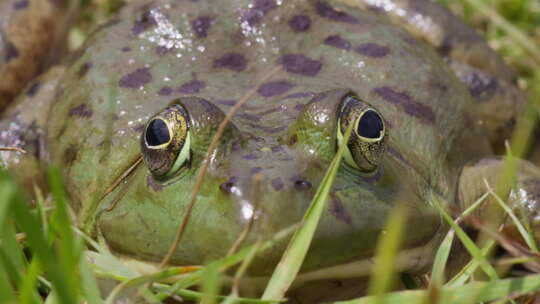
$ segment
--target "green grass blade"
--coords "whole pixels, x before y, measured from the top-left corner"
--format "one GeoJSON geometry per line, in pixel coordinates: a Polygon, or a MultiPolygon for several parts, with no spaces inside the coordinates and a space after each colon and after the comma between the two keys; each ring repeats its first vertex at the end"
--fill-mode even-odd
{"type": "MultiPolygon", "coordinates": [[[[450,287],[460,286],[466,283],[471,277],[479,266],[479,260],[473,259],[463,268],[449,281],[445,284],[450,287]]],[[[485,256],[492,250],[495,248],[496,242],[493,240],[487,240],[485,245],[481,250],[482,255],[485,256]]]]}
{"type": "MultiPolygon", "coordinates": [[[[301,227],[296,231],[288,245],[279,263],[274,271],[262,297],[263,300],[276,300],[281,299],[294,280],[299,271],[310,245],[318,223],[324,209],[328,195],[340,165],[346,144],[342,144],[339,148],[330,165],[310,205],[303,218],[301,227]]],[[[352,124],[346,131],[343,142],[347,143],[349,137],[352,129],[352,124]]]]}
{"type": "Polygon", "coordinates": [[[79,268],[80,267],[82,290],[85,299],[88,304],[102,304],[103,302],[101,297],[99,288],[97,284],[96,279],[85,259],[81,259],[79,268]]]}
{"type": "Polygon", "coordinates": [[[508,215],[511,219],[522,237],[531,250],[531,251],[535,253],[539,253],[538,248],[533,236],[523,225],[512,210],[508,206],[495,192],[491,191],[492,195],[495,199],[495,200],[499,205],[508,215]]]}
{"type": "MultiPolygon", "coordinates": [[[[514,296],[531,292],[540,289],[540,275],[531,275],[519,278],[507,279],[485,282],[474,282],[463,286],[451,287],[445,287],[440,290],[439,304],[450,304],[477,303],[497,300],[511,295],[514,296]]],[[[413,291],[405,291],[389,293],[382,296],[382,300],[386,303],[418,303],[427,297],[428,290],[415,290],[413,291]]],[[[373,296],[346,301],[334,302],[334,304],[374,304],[377,299],[373,296]]]]}
{"type": "MultiPolygon", "coordinates": [[[[230,304],[232,302],[238,304],[268,304],[278,302],[273,300],[272,301],[266,300],[254,299],[238,297],[224,296],[219,296],[216,298],[220,301],[226,301],[230,304]]],[[[194,301],[200,301],[203,297],[203,293],[195,291],[186,289],[180,289],[173,291],[173,293],[180,296],[184,299],[194,301]]],[[[156,290],[169,294],[171,294],[171,290],[170,290],[169,286],[163,284],[155,283],[153,287],[156,290]]]]}
{"type": "Polygon", "coordinates": [[[403,205],[398,205],[391,211],[384,230],[386,232],[380,236],[376,251],[375,263],[369,286],[369,295],[375,295],[376,303],[380,303],[381,297],[384,293],[391,289],[393,284],[395,272],[395,262],[399,249],[399,245],[402,239],[403,228],[405,224],[407,216],[407,210],[403,205]]]}
{"type": "MultiPolygon", "coordinates": [[[[59,301],[66,304],[77,303],[78,299],[75,289],[71,289],[69,281],[66,277],[66,274],[62,272],[59,266],[59,262],[53,254],[53,251],[41,229],[41,222],[36,213],[30,212],[28,203],[18,191],[14,194],[10,209],[13,213],[14,219],[17,224],[26,235],[28,244],[36,259],[38,258],[47,276],[50,277],[55,289],[58,293],[59,301]]],[[[14,183],[4,171],[0,171],[0,183],[14,183]]]]}
{"type": "Polygon", "coordinates": [[[52,167],[48,172],[48,178],[49,184],[55,204],[55,208],[50,221],[51,227],[58,234],[57,247],[58,267],[65,278],[65,283],[70,292],[75,297],[80,294],[81,290],[80,274],[79,269],[82,252],[82,247],[78,239],[76,239],[72,227],[67,208],[66,197],[60,175],[59,171],[52,167]]]}
{"type": "Polygon", "coordinates": [[[202,286],[203,296],[200,302],[202,304],[215,304],[217,301],[217,297],[220,290],[221,283],[221,279],[218,265],[212,264],[206,266],[202,274],[202,286]]]}
{"type": "Polygon", "coordinates": [[[2,263],[0,263],[0,303],[15,303],[15,296],[14,289],[10,282],[7,272],[2,263]]]}
{"type": "Polygon", "coordinates": [[[498,275],[492,265],[488,262],[486,258],[481,251],[459,225],[457,225],[449,214],[442,208],[439,200],[436,197],[434,200],[434,204],[448,224],[455,230],[458,237],[472,257],[479,262],[479,264],[482,269],[488,276],[492,280],[498,280],[498,275]]]}
{"type": "Polygon", "coordinates": [[[41,268],[37,259],[33,259],[28,268],[25,275],[21,285],[19,299],[18,303],[23,304],[38,303],[40,302],[38,294],[36,292],[36,288],[38,280],[38,276],[41,272],[41,268]]]}
{"type": "Polygon", "coordinates": [[[450,230],[447,234],[442,242],[439,247],[436,254],[433,265],[431,275],[431,282],[434,287],[439,288],[444,284],[445,276],[445,270],[446,266],[450,253],[455,234],[455,230],[450,230]]]}

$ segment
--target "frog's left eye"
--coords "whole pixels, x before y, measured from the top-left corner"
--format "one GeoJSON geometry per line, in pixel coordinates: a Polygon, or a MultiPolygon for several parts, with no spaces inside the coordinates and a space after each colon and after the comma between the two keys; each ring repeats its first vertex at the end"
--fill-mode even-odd
{"type": "Polygon", "coordinates": [[[143,158],[147,166],[154,177],[158,179],[168,178],[176,173],[183,167],[189,163],[190,157],[190,147],[191,141],[189,117],[188,113],[184,107],[178,103],[173,103],[161,112],[150,118],[141,137],[141,150],[143,158]]]}
{"type": "Polygon", "coordinates": [[[381,114],[377,110],[361,100],[353,94],[349,94],[344,97],[339,115],[337,133],[338,145],[341,145],[345,132],[352,123],[353,129],[348,141],[344,155],[346,163],[364,173],[371,173],[376,171],[385,152],[387,132],[385,124],[381,114]]]}

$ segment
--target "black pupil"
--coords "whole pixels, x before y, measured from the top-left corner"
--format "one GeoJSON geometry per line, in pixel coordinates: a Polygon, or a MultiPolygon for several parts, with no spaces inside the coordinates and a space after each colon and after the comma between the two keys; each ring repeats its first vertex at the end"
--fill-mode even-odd
{"type": "Polygon", "coordinates": [[[157,146],[169,142],[170,138],[169,132],[166,124],[163,120],[159,119],[155,119],[150,122],[146,130],[146,142],[151,146],[157,146]]]}
{"type": "Polygon", "coordinates": [[[367,138],[375,139],[380,137],[380,132],[383,131],[383,123],[380,116],[376,112],[372,110],[367,110],[362,116],[359,122],[357,132],[361,136],[367,138]]]}

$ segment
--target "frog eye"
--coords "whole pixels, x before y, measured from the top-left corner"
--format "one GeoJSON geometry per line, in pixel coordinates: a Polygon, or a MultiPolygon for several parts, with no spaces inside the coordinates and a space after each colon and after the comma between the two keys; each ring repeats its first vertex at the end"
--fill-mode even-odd
{"type": "Polygon", "coordinates": [[[189,116],[185,108],[180,103],[173,103],[161,112],[150,118],[145,127],[141,139],[141,150],[144,161],[152,174],[155,178],[160,179],[171,177],[183,167],[189,163],[190,157],[190,150],[191,136],[189,128],[189,116]]]}
{"type": "Polygon", "coordinates": [[[353,129],[348,141],[344,155],[345,162],[349,165],[365,173],[372,173],[377,169],[386,149],[386,141],[387,133],[384,121],[381,114],[375,109],[352,94],[349,94],[344,97],[341,108],[338,124],[337,133],[338,145],[341,145],[345,133],[349,125],[353,124],[353,129]]]}

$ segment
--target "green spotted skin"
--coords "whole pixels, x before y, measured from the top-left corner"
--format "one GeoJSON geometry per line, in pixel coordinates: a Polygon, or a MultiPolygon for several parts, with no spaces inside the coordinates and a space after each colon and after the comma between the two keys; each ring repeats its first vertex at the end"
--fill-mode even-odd
{"type": "MultiPolygon", "coordinates": [[[[324,212],[302,271],[310,271],[372,257],[389,211],[397,204],[403,204],[412,210],[404,235],[403,249],[425,248],[424,255],[404,270],[418,271],[429,263],[437,243],[446,229],[430,202],[433,195],[440,195],[449,202],[456,202],[458,177],[464,165],[493,153],[484,129],[478,127],[480,98],[500,97],[506,80],[498,76],[500,59],[492,53],[485,57],[498,63],[488,68],[477,66],[452,53],[468,40],[486,46],[477,36],[433,40],[395,18],[396,13],[365,1],[229,0],[217,4],[210,1],[179,1],[135,2],[91,35],[69,65],[58,86],[44,130],[48,163],[56,164],[61,168],[73,207],[79,216],[80,225],[88,231],[99,231],[115,251],[143,260],[160,261],[167,251],[183,217],[209,144],[225,114],[251,90],[255,91],[232,119],[213,154],[185,234],[173,256],[172,263],[184,265],[201,264],[224,256],[251,220],[253,224],[243,244],[248,244],[260,237],[265,239],[298,222],[306,210],[337,149],[337,132],[341,101],[351,93],[380,113],[387,131],[386,149],[376,173],[365,175],[345,163],[339,169],[324,212]],[[106,192],[117,179],[141,157],[140,138],[149,119],[178,97],[189,114],[192,133],[190,163],[171,178],[155,179],[143,162],[137,165],[126,181],[106,192]],[[255,183],[255,173],[263,179],[255,183]]],[[[254,275],[267,275],[274,268],[286,245],[286,239],[258,256],[249,271],[254,275]]],[[[422,13],[433,18],[449,14],[437,6],[435,10],[422,13]]],[[[509,101],[508,113],[518,107],[509,101]]],[[[403,5],[414,1],[389,1],[403,5]]]]}

